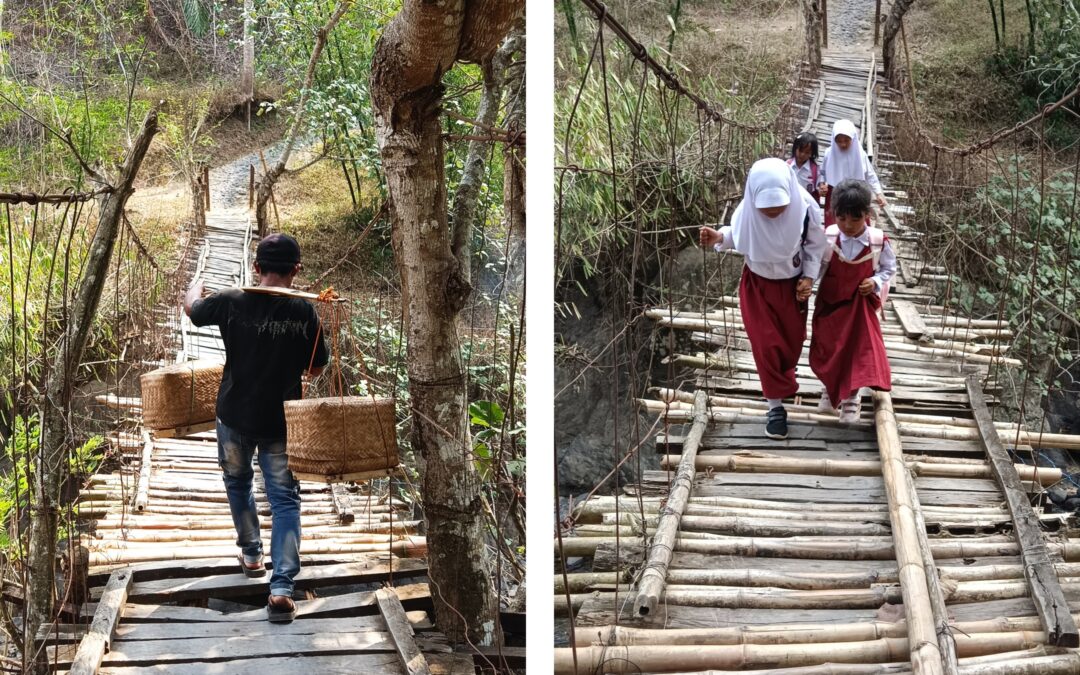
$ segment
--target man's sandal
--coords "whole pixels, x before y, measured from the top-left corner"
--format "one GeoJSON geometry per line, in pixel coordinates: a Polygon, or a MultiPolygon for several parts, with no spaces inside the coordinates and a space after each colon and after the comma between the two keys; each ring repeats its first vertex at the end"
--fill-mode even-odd
{"type": "Polygon", "coordinates": [[[237,558],[241,569],[244,575],[249,578],[259,578],[264,577],[266,573],[266,569],[264,565],[262,555],[256,563],[247,563],[241,553],[237,558]]]}
{"type": "Polygon", "coordinates": [[[290,596],[282,596],[270,595],[268,599],[267,610],[268,618],[269,622],[278,623],[292,622],[295,618],[296,612],[296,605],[290,596]]]}

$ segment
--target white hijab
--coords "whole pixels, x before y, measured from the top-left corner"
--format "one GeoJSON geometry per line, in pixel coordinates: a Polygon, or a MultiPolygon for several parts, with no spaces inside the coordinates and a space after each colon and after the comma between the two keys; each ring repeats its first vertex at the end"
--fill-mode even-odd
{"type": "Polygon", "coordinates": [[[853,123],[846,119],[836,120],[833,126],[831,146],[826,153],[823,162],[823,168],[828,185],[835,187],[846,178],[865,180],[870,161],[860,143],[858,131],[853,123]],[[836,144],[837,135],[843,135],[851,138],[851,145],[847,151],[842,151],[836,144]]]}
{"type": "Polygon", "coordinates": [[[779,263],[791,260],[801,247],[803,225],[808,209],[812,209],[809,217],[816,223],[820,220],[819,210],[812,197],[801,187],[793,170],[785,161],[777,158],[768,158],[757,161],[749,171],[742,201],[733,214],[731,231],[734,248],[752,261],[764,263],[779,263]],[[774,205],[778,197],[781,203],[788,202],[785,210],[774,219],[762,214],[756,204],[764,206],[774,205]]]}

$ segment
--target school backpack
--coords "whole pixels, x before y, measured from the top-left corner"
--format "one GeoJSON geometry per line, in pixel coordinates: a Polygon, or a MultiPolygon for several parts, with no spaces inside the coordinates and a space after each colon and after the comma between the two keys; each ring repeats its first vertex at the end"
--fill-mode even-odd
{"type": "MultiPolygon", "coordinates": [[[[884,246],[885,239],[884,232],[879,228],[867,226],[871,251],[869,255],[872,260],[872,266],[875,273],[880,269],[880,256],[884,246]]],[[[822,261],[822,270],[828,265],[834,252],[842,255],[838,242],[840,231],[838,225],[834,224],[827,227],[825,231],[828,244],[823,254],[822,261]]],[[[892,282],[892,278],[881,288],[881,302],[883,307],[887,298],[892,282]]],[[[851,262],[855,263],[862,262],[867,258],[862,258],[851,262]]]]}

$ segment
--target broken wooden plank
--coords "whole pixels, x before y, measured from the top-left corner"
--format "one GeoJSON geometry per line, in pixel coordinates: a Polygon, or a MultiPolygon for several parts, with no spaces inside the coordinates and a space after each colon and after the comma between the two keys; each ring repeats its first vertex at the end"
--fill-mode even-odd
{"type": "Polygon", "coordinates": [[[109,649],[115,631],[119,623],[134,578],[129,569],[122,569],[112,574],[95,612],[89,633],[79,644],[71,665],[70,671],[71,675],[95,675],[109,649]]]}
{"type": "MultiPolygon", "coordinates": [[[[132,600],[146,603],[177,601],[208,597],[222,598],[269,593],[269,578],[254,579],[243,577],[237,569],[235,573],[211,577],[186,579],[164,579],[137,583],[129,590],[132,600]]],[[[427,566],[422,560],[394,558],[392,566],[385,563],[376,565],[347,563],[338,565],[323,565],[302,568],[295,578],[297,590],[337,585],[379,582],[392,575],[396,578],[419,577],[427,574],[427,566]]]]}
{"type": "Polygon", "coordinates": [[[971,377],[966,384],[977,425],[995,477],[1003,493],[1014,523],[1014,535],[1019,546],[1032,596],[1050,643],[1062,647],[1074,648],[1080,646],[1080,636],[1057,576],[1037,518],[1027,498],[1027,494],[1001,441],[989,411],[982,397],[982,391],[976,378],[971,377]]]}
{"type": "Polygon", "coordinates": [[[383,588],[376,591],[375,596],[380,612],[385,621],[396,651],[399,657],[407,675],[431,675],[430,669],[414,638],[414,632],[400,601],[393,588],[383,588]]]}
{"type": "MultiPolygon", "coordinates": [[[[346,657],[308,654],[292,654],[285,656],[253,659],[244,661],[174,663],[131,667],[107,667],[100,670],[101,675],[145,675],[149,673],[166,673],[170,675],[266,675],[270,673],[316,673],[320,675],[354,675],[358,673],[384,673],[397,672],[399,667],[397,655],[391,653],[352,654],[346,657]]],[[[432,675],[474,675],[473,658],[467,654],[427,653],[432,675]]]]}
{"type": "Polygon", "coordinates": [[[916,308],[911,302],[894,298],[891,302],[893,308],[903,328],[905,334],[909,339],[919,340],[928,335],[932,334],[916,308]]]}

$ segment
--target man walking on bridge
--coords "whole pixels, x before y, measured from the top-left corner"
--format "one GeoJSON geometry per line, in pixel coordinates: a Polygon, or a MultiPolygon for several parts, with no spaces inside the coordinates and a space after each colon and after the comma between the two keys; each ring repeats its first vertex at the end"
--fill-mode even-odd
{"type": "MultiPolygon", "coordinates": [[[[225,347],[226,359],[216,407],[219,462],[236,531],[240,567],[247,577],[265,576],[260,525],[254,497],[252,460],[256,450],[272,514],[271,555],[273,567],[267,609],[270,622],[290,621],[295,617],[294,578],[300,569],[300,485],[287,467],[286,430],[283,401],[301,398],[301,377],[305,373],[319,375],[330,358],[314,307],[304,300],[280,295],[246,292],[234,287],[204,297],[204,283],[198,279],[188,289],[183,308],[195,326],[218,325],[225,347]]],[[[290,288],[301,267],[299,244],[285,234],[273,234],[262,239],[257,248],[255,265],[260,287],[290,288]]]]}

